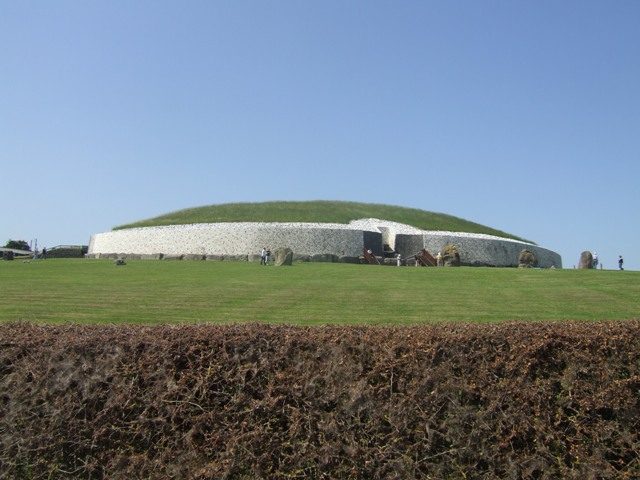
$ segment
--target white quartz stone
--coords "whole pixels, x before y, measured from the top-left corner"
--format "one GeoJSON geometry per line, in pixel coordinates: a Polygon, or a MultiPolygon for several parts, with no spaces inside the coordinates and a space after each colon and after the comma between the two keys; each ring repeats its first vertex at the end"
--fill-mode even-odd
{"type": "Polygon", "coordinates": [[[463,264],[474,265],[516,266],[520,250],[527,248],[535,253],[541,267],[561,267],[561,257],[554,252],[529,243],[490,235],[459,232],[427,231],[411,226],[386,220],[369,218],[352,221],[348,224],[322,223],[279,223],[247,222],[195,224],[131,228],[96,234],[91,237],[88,254],[149,254],[180,255],[186,254],[209,255],[245,255],[256,254],[264,247],[273,250],[284,247],[292,249],[296,255],[332,254],[339,256],[360,256],[364,247],[365,235],[370,238],[380,235],[376,250],[381,250],[383,242],[406,258],[425,248],[434,254],[448,243],[458,246],[463,264]]]}

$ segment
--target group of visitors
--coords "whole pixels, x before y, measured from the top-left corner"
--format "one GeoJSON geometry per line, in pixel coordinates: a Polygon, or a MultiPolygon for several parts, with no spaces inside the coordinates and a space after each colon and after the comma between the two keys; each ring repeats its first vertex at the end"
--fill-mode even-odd
{"type": "MultiPolygon", "coordinates": [[[[592,263],[592,267],[593,269],[597,269],[599,264],[599,260],[597,252],[593,252],[592,263]]],[[[623,266],[624,262],[623,258],[620,254],[618,260],[619,271],[620,270],[624,270],[623,266]]],[[[602,269],[602,264],[601,267],[602,269]]]]}
{"type": "Polygon", "coordinates": [[[47,255],[47,249],[45,248],[44,247],[40,253],[37,248],[35,248],[32,254],[32,256],[33,260],[42,259],[46,259],[47,255]]]}
{"type": "Polygon", "coordinates": [[[263,247],[260,254],[261,258],[260,264],[263,265],[268,265],[270,260],[271,252],[268,248],[263,247]]]}

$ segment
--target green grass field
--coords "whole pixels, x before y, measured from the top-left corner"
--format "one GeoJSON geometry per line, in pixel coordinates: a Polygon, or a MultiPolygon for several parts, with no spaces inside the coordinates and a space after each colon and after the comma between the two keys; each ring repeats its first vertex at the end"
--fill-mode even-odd
{"type": "Polygon", "coordinates": [[[626,319],[640,317],[640,272],[565,270],[533,270],[474,268],[440,268],[390,267],[342,264],[298,263],[291,267],[263,267],[256,263],[177,261],[131,261],[119,267],[106,260],[57,260],[0,262],[0,322],[25,321],[44,323],[76,322],[83,323],[126,323],[263,322],[305,325],[330,324],[411,324],[459,321],[476,322],[626,319]]]}

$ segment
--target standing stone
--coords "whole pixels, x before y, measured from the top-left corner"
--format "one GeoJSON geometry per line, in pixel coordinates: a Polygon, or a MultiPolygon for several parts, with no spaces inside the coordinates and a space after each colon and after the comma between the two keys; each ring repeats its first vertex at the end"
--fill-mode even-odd
{"type": "Polygon", "coordinates": [[[537,267],[538,263],[535,254],[529,250],[524,249],[520,252],[518,260],[518,268],[530,268],[537,267]]]}
{"type": "Polygon", "coordinates": [[[275,260],[274,262],[275,266],[291,266],[293,262],[293,251],[288,248],[281,248],[275,251],[275,260]]]}
{"type": "Polygon", "coordinates": [[[455,245],[448,244],[444,246],[441,253],[442,261],[443,266],[448,267],[460,266],[460,257],[458,249],[455,245]]]}
{"type": "Polygon", "coordinates": [[[593,256],[591,252],[589,251],[583,251],[580,256],[580,258],[578,268],[581,269],[592,269],[593,267],[593,256]]]}

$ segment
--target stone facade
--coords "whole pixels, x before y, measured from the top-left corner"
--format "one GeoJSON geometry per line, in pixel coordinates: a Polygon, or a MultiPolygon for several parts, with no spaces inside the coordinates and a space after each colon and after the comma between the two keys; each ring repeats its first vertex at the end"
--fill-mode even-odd
{"type": "Polygon", "coordinates": [[[412,256],[424,247],[434,255],[447,244],[455,245],[459,250],[461,265],[484,266],[517,266],[520,252],[525,248],[533,252],[538,260],[538,266],[545,268],[562,268],[561,258],[557,253],[528,243],[489,235],[458,232],[426,231],[410,226],[379,219],[362,219],[346,224],[300,223],[221,223],[178,225],[124,229],[92,235],[89,246],[89,257],[110,257],[118,255],[173,258],[180,256],[229,260],[239,258],[246,260],[260,252],[263,247],[271,248],[272,252],[279,248],[290,248],[294,253],[294,259],[307,258],[314,261],[322,256],[333,259],[340,257],[358,258],[365,247],[378,256],[383,255],[383,244],[387,244],[404,258],[412,256]]]}
{"type": "Polygon", "coordinates": [[[92,235],[89,246],[89,254],[163,254],[167,256],[190,254],[227,256],[259,253],[264,246],[274,251],[278,248],[289,248],[299,255],[332,254],[342,256],[360,256],[363,248],[370,248],[377,254],[382,255],[382,238],[380,232],[365,231],[338,224],[272,223],[214,223],[135,228],[118,230],[92,235]]]}
{"type": "Polygon", "coordinates": [[[525,248],[533,252],[538,260],[538,266],[544,268],[562,268],[561,256],[550,250],[528,243],[489,235],[452,232],[425,231],[422,235],[409,235],[401,234],[396,236],[396,249],[403,257],[412,255],[423,247],[435,256],[447,244],[455,245],[458,249],[461,265],[474,266],[517,267],[520,252],[525,248]]]}

